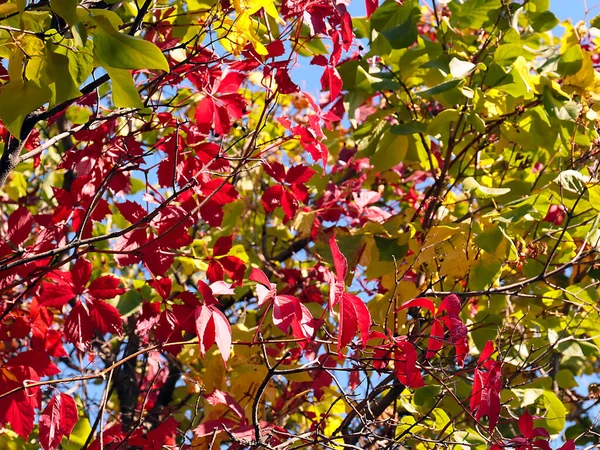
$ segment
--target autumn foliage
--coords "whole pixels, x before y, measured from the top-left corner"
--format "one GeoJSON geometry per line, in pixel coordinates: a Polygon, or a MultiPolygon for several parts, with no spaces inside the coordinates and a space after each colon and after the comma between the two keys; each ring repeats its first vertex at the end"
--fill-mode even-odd
{"type": "Polygon", "coordinates": [[[247,448],[575,449],[598,445],[598,357],[600,342],[600,188],[598,177],[600,98],[600,18],[576,24],[557,21],[547,0],[382,1],[302,0],[206,0],[40,1],[0,0],[0,337],[0,449],[188,449],[247,448]]]}

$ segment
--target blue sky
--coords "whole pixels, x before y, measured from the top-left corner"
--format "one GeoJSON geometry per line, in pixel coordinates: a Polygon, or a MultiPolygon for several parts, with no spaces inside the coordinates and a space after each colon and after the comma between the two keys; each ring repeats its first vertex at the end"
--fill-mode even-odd
{"type": "Polygon", "coordinates": [[[586,4],[587,2],[587,9],[590,10],[587,19],[590,20],[600,13],[600,1],[598,0],[573,0],[551,0],[550,5],[551,5],[550,9],[554,12],[557,17],[562,20],[569,18],[571,18],[574,23],[584,19],[586,4]]]}

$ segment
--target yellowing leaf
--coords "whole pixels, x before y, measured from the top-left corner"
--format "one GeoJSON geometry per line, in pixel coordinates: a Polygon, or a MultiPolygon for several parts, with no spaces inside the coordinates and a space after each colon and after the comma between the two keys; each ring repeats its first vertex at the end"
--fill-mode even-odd
{"type": "Polygon", "coordinates": [[[131,74],[128,70],[104,67],[112,81],[113,93],[113,102],[116,107],[129,108],[137,108],[141,109],[144,107],[138,92],[136,88],[131,74]]]}
{"type": "Polygon", "coordinates": [[[52,95],[52,91],[47,85],[28,80],[22,83],[12,81],[8,83],[0,88],[0,118],[6,127],[13,136],[20,137],[21,127],[26,116],[49,101],[52,95]]]}
{"type": "Polygon", "coordinates": [[[55,94],[54,103],[57,104],[75,98],[79,97],[81,93],[78,88],[78,84],[74,80],[69,69],[69,59],[66,55],[55,53],[49,45],[46,53],[48,63],[46,69],[49,76],[55,83],[55,94]]]}

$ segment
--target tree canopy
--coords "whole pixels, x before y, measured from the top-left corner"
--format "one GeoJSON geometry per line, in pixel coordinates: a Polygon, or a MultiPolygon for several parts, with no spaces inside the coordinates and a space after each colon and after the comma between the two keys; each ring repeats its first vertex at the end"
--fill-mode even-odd
{"type": "Polygon", "coordinates": [[[369,0],[356,6],[345,0],[4,0],[0,5],[0,277],[0,447],[10,449],[179,449],[260,448],[561,449],[590,448],[600,442],[598,363],[600,339],[600,188],[598,174],[600,99],[600,21],[559,23],[546,0],[369,0]],[[364,18],[350,13],[364,7],[364,18]]]}

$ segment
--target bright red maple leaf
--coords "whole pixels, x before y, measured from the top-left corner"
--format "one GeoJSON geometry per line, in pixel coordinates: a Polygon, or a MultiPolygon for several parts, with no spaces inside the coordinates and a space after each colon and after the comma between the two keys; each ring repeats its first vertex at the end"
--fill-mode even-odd
{"type": "Polygon", "coordinates": [[[445,297],[437,309],[435,305],[431,300],[424,298],[416,298],[405,303],[399,308],[400,310],[414,307],[420,307],[428,309],[433,315],[432,325],[427,349],[426,358],[431,359],[442,348],[445,340],[444,336],[445,334],[444,325],[449,331],[450,342],[455,345],[457,364],[462,367],[466,356],[469,350],[468,340],[467,336],[468,330],[460,318],[459,314],[461,309],[460,300],[454,293],[445,297]],[[440,315],[446,310],[446,316],[440,315]]]}
{"type": "Polygon", "coordinates": [[[330,238],[330,247],[333,258],[335,269],[335,273],[329,272],[329,282],[330,286],[329,307],[331,311],[335,305],[340,304],[339,310],[340,322],[338,337],[338,355],[342,357],[342,349],[350,343],[360,330],[362,345],[364,346],[368,340],[371,323],[371,315],[365,303],[358,297],[352,294],[346,293],[345,280],[348,270],[347,260],[340,251],[334,236],[330,238]]]}
{"type": "Polygon", "coordinates": [[[43,283],[39,300],[40,304],[46,307],[62,308],[66,304],[75,300],[70,312],[65,321],[65,333],[67,340],[83,351],[91,340],[95,331],[99,331],[103,334],[109,333],[122,334],[122,322],[120,314],[115,307],[104,301],[124,293],[124,289],[119,287],[121,280],[111,275],[101,276],[89,283],[92,273],[92,265],[86,258],[79,258],[75,263],[70,271],[54,270],[46,277],[52,281],[43,283]]]}
{"type": "Polygon", "coordinates": [[[0,257],[12,253],[13,250],[18,250],[25,240],[30,236],[33,224],[34,224],[34,218],[26,207],[20,207],[11,213],[6,223],[6,229],[4,234],[4,238],[0,238],[0,257]]]}
{"type": "Polygon", "coordinates": [[[233,241],[234,235],[219,237],[213,247],[213,256],[210,260],[207,270],[207,277],[210,283],[214,283],[223,280],[225,274],[229,276],[235,285],[241,285],[243,280],[246,269],[244,261],[237,257],[232,255],[228,255],[233,246],[233,241]]]}
{"type": "MultiPolygon", "coordinates": [[[[203,88],[205,97],[197,103],[195,117],[198,128],[204,133],[208,134],[212,128],[217,135],[222,135],[230,132],[232,120],[240,119],[245,113],[246,102],[243,96],[238,93],[240,86],[247,76],[243,72],[231,71],[222,74],[218,77],[210,75],[203,88]]],[[[198,86],[199,83],[195,77],[188,75],[198,86]]]]}
{"type": "MultiPolygon", "coordinates": [[[[0,393],[5,393],[17,388],[21,388],[25,381],[33,382],[39,381],[41,377],[55,375],[61,372],[57,366],[52,363],[47,353],[43,351],[30,350],[18,354],[4,363],[0,370],[0,393]]],[[[34,409],[40,407],[41,395],[40,387],[33,387],[26,390],[20,390],[6,397],[0,399],[0,426],[9,423],[16,433],[26,439],[33,430],[34,416],[34,409]]]]}
{"type": "Polygon", "coordinates": [[[473,386],[470,401],[470,409],[475,412],[477,420],[481,419],[484,415],[488,416],[490,433],[495,427],[499,418],[501,407],[500,394],[502,387],[502,362],[491,359],[491,355],[495,352],[493,341],[489,340],[485,345],[480,355],[477,368],[475,369],[473,386]]]}
{"type": "Polygon", "coordinates": [[[286,222],[295,216],[300,202],[305,202],[308,196],[308,190],[304,184],[311,179],[316,172],[308,166],[302,165],[292,166],[287,172],[282,164],[276,161],[269,164],[265,163],[264,166],[265,172],[279,183],[270,187],[264,192],[261,200],[265,210],[269,213],[279,206],[283,209],[285,215],[284,219],[286,222]]]}
{"type": "MultiPolygon", "coordinates": [[[[401,336],[395,337],[391,335],[387,337],[387,343],[375,347],[373,358],[373,365],[376,370],[380,371],[388,367],[390,361],[394,361],[394,368],[397,379],[406,386],[412,388],[418,388],[424,386],[424,381],[420,371],[417,366],[418,355],[414,345],[410,342],[406,336],[401,336]]],[[[386,336],[378,332],[373,332],[369,338],[382,338],[386,339],[386,336]]]]}
{"type": "Polygon", "coordinates": [[[41,447],[45,450],[55,450],[60,445],[63,436],[69,436],[78,419],[77,408],[75,401],[71,396],[57,391],[40,415],[39,428],[39,439],[41,447]]]}
{"type": "MultiPolygon", "coordinates": [[[[506,448],[521,450],[533,450],[537,449],[546,450],[553,450],[549,442],[550,436],[547,430],[540,427],[534,428],[534,416],[530,415],[528,411],[525,411],[518,420],[518,428],[522,435],[511,439],[507,443],[495,444],[490,450],[499,450],[506,448]]],[[[557,450],[575,450],[575,444],[573,440],[568,440],[565,444],[557,450]]]]}

